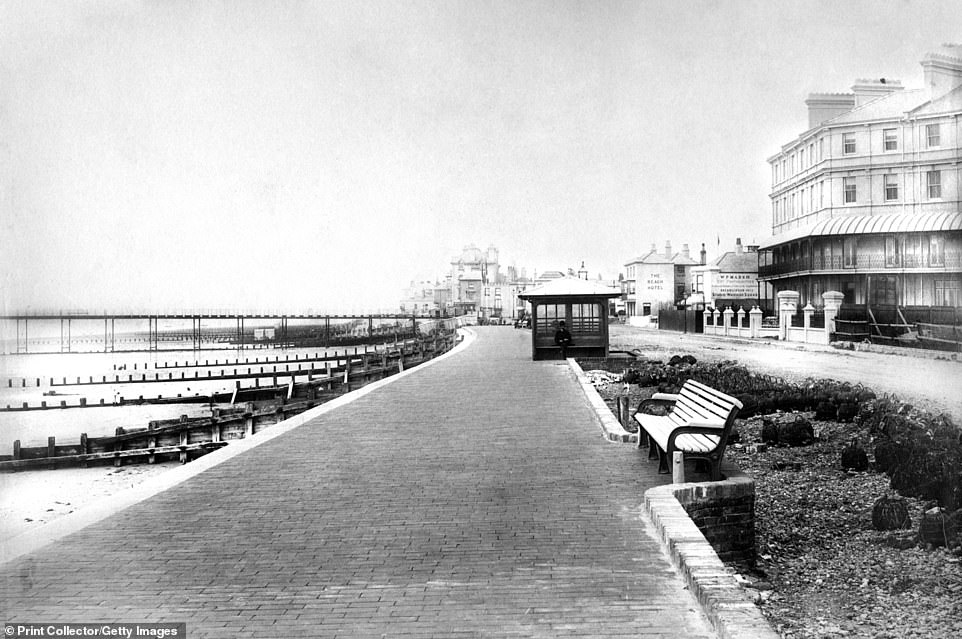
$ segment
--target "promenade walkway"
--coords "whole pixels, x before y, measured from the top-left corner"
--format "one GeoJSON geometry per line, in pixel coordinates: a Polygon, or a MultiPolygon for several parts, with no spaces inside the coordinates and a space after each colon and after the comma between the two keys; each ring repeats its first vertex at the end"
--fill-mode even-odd
{"type": "Polygon", "coordinates": [[[0,567],[2,622],[186,622],[188,637],[674,637],[714,637],[697,604],[647,531],[640,508],[644,489],[666,482],[633,446],[608,443],[571,370],[561,362],[531,362],[529,333],[505,327],[481,327],[473,344],[207,470],[166,491],[0,567]]]}

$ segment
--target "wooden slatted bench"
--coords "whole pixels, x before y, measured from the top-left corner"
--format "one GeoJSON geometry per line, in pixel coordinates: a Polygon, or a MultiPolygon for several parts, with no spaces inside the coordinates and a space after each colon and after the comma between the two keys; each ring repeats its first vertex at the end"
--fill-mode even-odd
{"type": "Polygon", "coordinates": [[[639,447],[649,444],[649,458],[659,457],[659,473],[669,473],[669,462],[675,451],[683,452],[686,458],[703,459],[709,463],[712,482],[721,479],[720,466],[735,419],[742,406],[740,401],[699,382],[688,379],[677,394],[656,393],[650,398],[642,401],[633,416],[639,427],[639,447]],[[655,406],[662,406],[668,409],[667,414],[659,415],[645,412],[655,406]]]}

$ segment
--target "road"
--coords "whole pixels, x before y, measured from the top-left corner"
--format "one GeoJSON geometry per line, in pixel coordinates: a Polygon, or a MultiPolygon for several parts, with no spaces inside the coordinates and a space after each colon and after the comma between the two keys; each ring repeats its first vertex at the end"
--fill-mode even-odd
{"type": "Polygon", "coordinates": [[[901,354],[890,348],[864,351],[839,350],[834,347],[763,340],[728,339],[631,327],[619,324],[610,326],[610,350],[640,349],[648,358],[666,360],[673,354],[690,354],[702,361],[716,361],[733,360],[754,370],[796,381],[807,378],[827,378],[861,384],[880,394],[890,394],[930,411],[948,413],[957,424],[962,424],[962,364],[956,354],[904,350],[901,354]]]}

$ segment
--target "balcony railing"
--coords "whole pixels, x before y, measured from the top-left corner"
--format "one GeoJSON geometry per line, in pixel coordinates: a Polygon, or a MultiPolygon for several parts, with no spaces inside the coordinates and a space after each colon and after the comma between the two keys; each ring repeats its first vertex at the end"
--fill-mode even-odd
{"type": "Polygon", "coordinates": [[[768,277],[805,271],[830,271],[847,269],[864,271],[869,270],[900,269],[936,269],[957,270],[962,268],[962,254],[947,254],[941,263],[934,262],[927,256],[904,255],[895,260],[887,259],[883,252],[857,253],[855,264],[846,265],[842,256],[832,256],[818,255],[759,266],[759,277],[768,277]]]}

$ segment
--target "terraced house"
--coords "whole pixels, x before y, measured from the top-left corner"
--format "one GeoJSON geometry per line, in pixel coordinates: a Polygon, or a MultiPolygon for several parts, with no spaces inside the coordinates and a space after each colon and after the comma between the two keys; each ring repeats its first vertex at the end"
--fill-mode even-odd
{"type": "Polygon", "coordinates": [[[769,159],[772,174],[771,207],[773,236],[759,248],[759,279],[771,283],[774,293],[784,290],[799,291],[801,305],[822,306],[821,293],[831,290],[844,292],[846,303],[882,307],[959,307],[962,303],[962,206],[960,199],[962,172],[962,46],[946,46],[941,53],[929,53],[922,61],[924,87],[908,90],[898,81],[883,79],[857,81],[849,94],[811,94],[807,102],[810,127],[769,159]]]}

